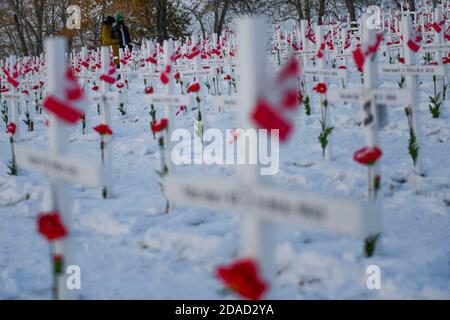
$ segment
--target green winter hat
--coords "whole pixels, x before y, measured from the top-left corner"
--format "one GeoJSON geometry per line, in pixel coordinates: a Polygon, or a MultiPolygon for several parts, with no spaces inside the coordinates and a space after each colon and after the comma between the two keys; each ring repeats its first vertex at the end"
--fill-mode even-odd
{"type": "Polygon", "coordinates": [[[117,13],[119,14],[116,14],[116,20],[117,22],[124,21],[124,17],[121,13],[117,13]]]}

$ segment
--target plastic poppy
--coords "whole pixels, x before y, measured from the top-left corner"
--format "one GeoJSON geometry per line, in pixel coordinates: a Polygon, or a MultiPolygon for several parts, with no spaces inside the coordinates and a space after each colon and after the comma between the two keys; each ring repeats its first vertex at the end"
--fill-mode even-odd
{"type": "Polygon", "coordinates": [[[7,125],[7,130],[6,132],[12,135],[14,135],[16,131],[16,124],[12,122],[7,125]]]}
{"type": "Polygon", "coordinates": [[[169,79],[166,73],[164,72],[162,73],[161,74],[160,79],[163,84],[168,84],[170,80],[169,79]]]}
{"type": "Polygon", "coordinates": [[[166,118],[164,118],[157,122],[158,121],[152,122],[151,126],[152,132],[156,133],[161,131],[165,129],[166,128],[168,124],[168,119],[166,118]]]}
{"type": "Polygon", "coordinates": [[[43,213],[38,216],[37,221],[38,226],[38,230],[48,241],[52,241],[60,239],[67,235],[67,231],[64,225],[61,220],[60,216],[58,212],[51,212],[49,213],[43,213]]]}
{"type": "Polygon", "coordinates": [[[98,91],[99,90],[99,86],[98,85],[94,85],[94,87],[93,85],[91,89],[94,91],[98,91]]]}
{"type": "Polygon", "coordinates": [[[233,80],[232,79],[231,75],[227,74],[224,78],[224,80],[231,81],[229,80],[233,80]]]}
{"type": "Polygon", "coordinates": [[[196,83],[191,84],[188,88],[187,92],[190,93],[194,93],[199,91],[200,89],[200,85],[197,81],[196,83]]]}
{"type": "Polygon", "coordinates": [[[382,155],[382,151],[377,147],[365,147],[361,149],[357,151],[356,151],[353,157],[354,161],[355,161],[363,165],[373,165],[382,155]]]}
{"type": "Polygon", "coordinates": [[[145,88],[145,94],[153,94],[154,90],[152,86],[149,86],[145,88]]]}
{"type": "Polygon", "coordinates": [[[178,81],[180,78],[180,74],[179,72],[175,73],[174,78],[174,79],[178,81]]]}
{"type": "Polygon", "coordinates": [[[125,85],[122,83],[117,83],[116,86],[119,90],[120,89],[124,88],[125,85]]]}
{"type": "Polygon", "coordinates": [[[98,133],[103,136],[104,135],[112,135],[113,133],[109,126],[105,124],[102,124],[95,127],[94,126],[94,130],[98,133]]]}
{"type": "Polygon", "coordinates": [[[321,82],[317,84],[313,89],[315,91],[320,94],[325,94],[327,92],[327,88],[326,83],[321,82]]]}
{"type": "Polygon", "coordinates": [[[255,261],[251,259],[240,259],[227,266],[219,266],[216,270],[217,277],[228,287],[245,299],[260,300],[268,289],[268,285],[260,278],[258,267],[255,261]]]}

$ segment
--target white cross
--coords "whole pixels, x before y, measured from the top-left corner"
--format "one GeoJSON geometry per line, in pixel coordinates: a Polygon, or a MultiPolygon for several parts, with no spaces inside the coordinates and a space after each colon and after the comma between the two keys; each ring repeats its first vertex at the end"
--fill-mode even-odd
{"type": "MultiPolygon", "coordinates": [[[[104,178],[104,174],[101,169],[92,164],[92,161],[74,157],[68,152],[69,140],[68,132],[69,126],[54,115],[50,115],[49,132],[49,151],[43,151],[34,149],[29,146],[21,145],[17,147],[16,152],[18,164],[28,169],[37,171],[49,177],[52,182],[51,190],[53,202],[52,210],[58,212],[69,232],[73,230],[72,211],[72,202],[68,182],[79,184],[89,187],[96,187],[101,185],[104,178]]],[[[64,90],[63,84],[67,66],[64,54],[66,47],[66,40],[62,38],[46,39],[45,45],[47,58],[48,90],[49,94],[61,98],[64,90]]],[[[65,267],[75,264],[73,250],[73,238],[70,233],[63,241],[62,253],[64,253],[64,270],[58,281],[57,299],[64,299],[72,297],[75,292],[67,290],[65,267]]]]}
{"type": "MultiPolygon", "coordinates": [[[[14,135],[15,141],[20,141],[20,118],[19,107],[21,99],[23,99],[23,94],[19,93],[19,88],[15,88],[11,83],[9,86],[9,92],[2,95],[8,102],[8,109],[10,114],[12,114],[12,122],[16,124],[16,130],[14,135]]],[[[17,59],[15,55],[11,55],[9,59],[10,67],[9,73],[12,77],[14,73],[14,67],[17,63],[17,59]]]]}
{"type": "MultiPolygon", "coordinates": [[[[118,105],[119,101],[118,92],[111,92],[111,85],[103,81],[100,81],[100,85],[101,93],[92,94],[92,100],[96,102],[100,105],[102,118],[102,122],[110,127],[112,123],[111,118],[111,109],[113,105],[118,105]]],[[[104,167],[108,175],[104,186],[107,198],[111,197],[113,194],[113,180],[112,176],[113,172],[112,161],[112,135],[105,135],[104,140],[104,167]]],[[[102,74],[107,74],[108,70],[110,67],[110,48],[105,46],[101,47],[101,64],[102,68],[101,70],[102,74]]]]}
{"type": "MultiPolygon", "coordinates": [[[[174,107],[187,106],[189,105],[189,97],[185,95],[174,95],[174,80],[172,75],[170,75],[170,79],[168,83],[164,85],[164,90],[163,94],[152,94],[146,95],[146,101],[151,104],[156,105],[164,105],[165,109],[165,116],[168,120],[168,125],[166,130],[165,145],[165,156],[167,169],[171,172],[171,161],[167,161],[170,159],[171,147],[171,140],[170,138],[172,133],[173,127],[174,111],[174,107]]],[[[171,60],[172,50],[173,46],[171,41],[164,41],[164,53],[165,65],[171,64],[171,60]]]]}
{"type": "MultiPolygon", "coordinates": [[[[399,105],[403,106],[412,103],[412,93],[408,90],[399,90],[395,91],[388,89],[377,89],[377,72],[378,58],[375,52],[375,57],[369,57],[365,59],[363,70],[363,89],[330,90],[327,97],[330,102],[348,102],[361,104],[365,115],[363,122],[365,141],[367,147],[379,147],[379,130],[386,122],[383,105],[399,105]]],[[[363,22],[362,35],[362,43],[373,43],[376,35],[374,30],[367,28],[363,22]]],[[[367,182],[368,186],[368,198],[373,201],[382,197],[376,197],[376,193],[373,186],[373,177],[368,176],[367,182]]],[[[367,169],[373,171],[374,177],[379,176],[380,172],[379,160],[372,168],[367,169]]],[[[365,22],[368,18],[365,13],[361,19],[365,22]]]]}
{"type": "Polygon", "coordinates": [[[420,101],[418,94],[419,87],[418,84],[418,76],[429,76],[438,75],[443,76],[445,72],[444,66],[416,66],[417,60],[417,54],[407,47],[407,43],[412,30],[412,22],[410,16],[403,16],[401,22],[401,27],[404,40],[403,42],[403,46],[405,65],[397,64],[392,65],[380,66],[379,72],[385,74],[399,74],[406,75],[406,87],[410,90],[412,98],[410,105],[411,109],[412,129],[416,138],[416,144],[419,148],[417,158],[414,165],[416,174],[423,175],[423,171],[421,163],[422,155],[422,151],[420,147],[421,143],[421,133],[418,109],[420,101]]]}
{"type": "MultiPolygon", "coordinates": [[[[159,73],[155,72],[155,65],[150,62],[146,62],[146,66],[143,71],[142,69],[139,74],[139,78],[143,80],[145,85],[147,86],[147,81],[150,80],[158,79],[159,77],[159,73]]],[[[152,57],[155,51],[155,45],[153,41],[149,40],[146,43],[145,58],[152,57]]],[[[155,59],[158,61],[158,54],[155,59]]]]}
{"type": "MultiPolygon", "coordinates": [[[[350,201],[330,198],[310,193],[285,191],[263,184],[258,171],[259,165],[246,165],[238,166],[238,176],[234,178],[199,179],[198,177],[178,177],[169,175],[163,180],[169,199],[183,205],[193,206],[218,210],[226,209],[232,211],[241,213],[242,241],[241,256],[254,258],[259,264],[264,278],[270,282],[275,278],[273,257],[272,220],[288,223],[294,223],[305,226],[351,234],[363,234],[379,232],[381,227],[380,216],[371,206],[350,201]]],[[[239,21],[238,26],[240,42],[242,46],[240,51],[242,88],[240,97],[241,105],[239,118],[241,129],[246,130],[255,128],[250,118],[250,114],[260,91],[261,80],[264,76],[265,56],[265,31],[266,26],[263,20],[252,18],[244,18],[239,21]]],[[[244,148],[246,153],[258,152],[248,146],[244,148]]]]}

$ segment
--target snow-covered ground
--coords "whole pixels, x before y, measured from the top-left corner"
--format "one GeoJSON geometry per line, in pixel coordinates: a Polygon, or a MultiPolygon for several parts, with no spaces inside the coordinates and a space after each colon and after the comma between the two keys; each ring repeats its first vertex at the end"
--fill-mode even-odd
{"type": "MultiPolygon", "coordinates": [[[[127,115],[121,117],[116,109],[113,113],[114,198],[102,200],[101,190],[72,186],[75,228],[71,232],[75,242],[75,254],[82,273],[82,299],[218,299],[235,297],[224,293],[222,285],[214,276],[215,266],[235,259],[239,248],[239,217],[231,213],[221,213],[175,206],[169,214],[162,214],[165,203],[160,191],[156,171],[160,164],[158,147],[149,130],[148,105],[143,102],[143,83],[136,79],[131,82],[127,115]]],[[[403,107],[389,107],[389,123],[381,133],[383,154],[382,167],[384,200],[383,253],[367,260],[362,253],[362,238],[343,236],[281,224],[276,226],[276,258],[277,278],[274,287],[277,298],[288,299],[450,299],[450,102],[444,104],[441,119],[432,119],[426,102],[432,89],[431,79],[423,78],[421,94],[420,118],[422,122],[425,177],[414,175],[407,149],[409,134],[403,107]],[[366,268],[373,263],[381,267],[381,290],[368,290],[366,268]]],[[[0,264],[0,299],[47,299],[51,297],[51,284],[48,242],[36,232],[36,215],[49,208],[48,179],[36,173],[22,170],[17,177],[8,176],[6,166],[10,156],[9,138],[0,123],[0,264]]],[[[362,129],[359,125],[359,105],[332,105],[334,162],[323,161],[318,140],[320,110],[318,96],[312,105],[312,115],[307,118],[302,107],[295,120],[296,131],[289,143],[281,148],[280,172],[271,178],[274,184],[293,190],[305,190],[360,200],[365,199],[365,169],[352,160],[353,152],[364,146],[362,129]]],[[[70,138],[72,154],[100,161],[98,134],[91,129],[101,121],[93,104],[89,111],[87,135],[82,135],[80,125],[73,128],[70,138]]],[[[236,128],[236,111],[229,108],[220,110],[210,104],[204,113],[208,127],[224,129],[236,128]]],[[[232,175],[233,167],[194,165],[174,169],[179,172],[208,176],[232,175]]],[[[22,125],[26,143],[33,147],[46,147],[44,116],[36,116],[35,132],[26,132],[22,125]]],[[[177,115],[175,127],[192,129],[194,114],[190,111],[188,115],[177,115]]],[[[380,80],[380,86],[396,88],[397,78],[380,80]]],[[[164,108],[159,108],[158,117],[162,116],[164,108]]],[[[358,83],[353,72],[353,84],[358,83]]]]}

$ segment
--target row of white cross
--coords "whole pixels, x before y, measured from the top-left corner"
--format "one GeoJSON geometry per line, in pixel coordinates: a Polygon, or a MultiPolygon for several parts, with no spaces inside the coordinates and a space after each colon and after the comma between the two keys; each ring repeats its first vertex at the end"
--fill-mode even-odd
{"type": "MultiPolygon", "coordinates": [[[[271,220],[341,233],[364,236],[381,232],[381,208],[380,197],[361,203],[344,199],[330,198],[308,192],[290,192],[273,187],[259,177],[257,164],[238,167],[236,178],[214,178],[202,179],[169,175],[163,179],[170,201],[184,205],[208,208],[214,210],[228,210],[242,214],[241,255],[254,258],[258,261],[265,279],[271,283],[275,276],[273,260],[271,220]]],[[[378,67],[376,54],[365,61],[363,66],[364,86],[362,90],[342,90],[329,92],[327,98],[332,103],[344,101],[361,105],[365,113],[363,124],[367,146],[379,146],[380,105],[409,105],[413,108],[415,130],[420,133],[416,111],[419,101],[417,95],[417,75],[444,75],[443,67],[426,66],[415,67],[415,54],[404,47],[405,66],[391,65],[378,67]],[[400,91],[389,91],[377,89],[377,74],[379,69],[384,73],[401,73],[406,75],[407,89],[400,91]]],[[[71,201],[68,183],[82,184],[89,187],[106,186],[112,195],[112,163],[111,140],[106,143],[106,160],[104,168],[93,166],[91,162],[73,157],[68,151],[68,125],[50,114],[49,133],[49,152],[36,151],[23,146],[17,146],[18,165],[47,174],[52,180],[53,208],[61,214],[65,225],[72,230],[71,201]]],[[[261,80],[266,76],[265,67],[266,23],[260,19],[244,18],[238,24],[240,91],[239,97],[216,98],[215,103],[239,106],[239,127],[244,130],[256,128],[249,116],[261,91],[261,80]]],[[[66,45],[64,38],[46,40],[47,78],[47,90],[50,95],[61,96],[63,79],[67,64],[64,54],[66,45]]],[[[170,159],[170,137],[174,119],[174,107],[190,104],[186,95],[175,95],[173,81],[169,81],[161,95],[149,95],[146,100],[152,104],[165,106],[165,116],[169,121],[169,128],[167,132],[166,159],[170,159]]],[[[111,126],[111,114],[110,107],[118,101],[117,93],[111,92],[110,84],[101,81],[101,93],[93,95],[93,100],[101,105],[103,123],[111,126]]],[[[303,75],[317,77],[321,83],[331,77],[346,78],[346,71],[327,69],[322,57],[314,68],[305,64],[303,75]]],[[[201,83],[203,77],[212,73],[201,68],[200,59],[195,59],[192,69],[180,72],[185,77],[194,77],[201,83]]],[[[74,264],[70,234],[64,241],[66,265],[74,264]]],[[[368,30],[362,22],[361,35],[363,43],[373,43],[376,37],[375,30],[368,30]]],[[[14,122],[18,123],[16,91],[12,90],[11,95],[3,97],[9,100],[14,122]]],[[[317,47],[310,52],[306,49],[298,54],[306,57],[321,48],[323,28],[319,26],[316,30],[317,47]]],[[[102,74],[107,72],[110,50],[106,46],[101,50],[102,74]]],[[[164,66],[170,65],[173,45],[170,41],[164,44],[164,66]]],[[[404,16],[401,25],[404,37],[409,37],[408,31],[412,29],[410,17],[404,16]]],[[[143,74],[144,79],[154,79],[160,75],[150,63],[148,73],[143,74]]],[[[60,299],[70,297],[61,285],[60,299]]],[[[95,80],[85,73],[79,77],[84,80],[95,80]]],[[[332,159],[331,147],[327,147],[326,158],[332,159]]],[[[416,165],[417,174],[422,172],[419,160],[416,165]]],[[[148,52],[152,52],[152,44],[147,42],[148,52]]],[[[331,123],[330,112],[326,122],[331,123]]],[[[10,59],[10,65],[14,66],[14,61],[10,59]]],[[[249,149],[243,152],[253,152],[249,149]]]]}

